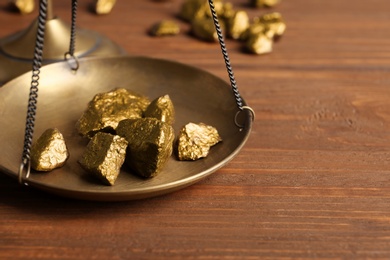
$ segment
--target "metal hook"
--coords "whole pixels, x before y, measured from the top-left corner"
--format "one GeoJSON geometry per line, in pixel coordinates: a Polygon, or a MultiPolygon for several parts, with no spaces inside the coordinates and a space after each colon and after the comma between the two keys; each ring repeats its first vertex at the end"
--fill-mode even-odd
{"type": "Polygon", "coordinates": [[[64,59],[68,62],[69,65],[72,70],[73,71],[77,71],[79,67],[79,62],[76,56],[73,55],[68,52],[67,51],[64,55],[64,59]]]}
{"type": "Polygon", "coordinates": [[[238,116],[242,111],[247,110],[251,113],[252,122],[254,121],[255,117],[255,113],[253,109],[251,107],[247,106],[242,106],[240,110],[238,111],[237,112],[235,115],[234,121],[237,127],[242,128],[246,127],[245,126],[245,125],[238,123],[238,119],[237,121],[238,116]]]}
{"type": "Polygon", "coordinates": [[[31,169],[31,164],[30,160],[26,159],[24,159],[21,164],[19,170],[18,174],[18,178],[19,184],[28,186],[28,184],[25,180],[29,178],[30,173],[31,169]],[[25,169],[26,169],[26,173],[25,177],[23,177],[23,173],[25,169]],[[27,170],[26,168],[27,167],[27,170]]]}

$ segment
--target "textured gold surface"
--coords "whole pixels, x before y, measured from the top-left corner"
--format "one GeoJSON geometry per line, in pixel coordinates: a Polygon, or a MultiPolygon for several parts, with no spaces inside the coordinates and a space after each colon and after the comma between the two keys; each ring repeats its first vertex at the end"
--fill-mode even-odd
{"type": "Polygon", "coordinates": [[[130,119],[121,121],[117,128],[117,134],[125,138],[128,142],[128,146],[126,158],[126,163],[139,175],[145,177],[153,177],[162,169],[171,155],[173,149],[174,131],[171,125],[154,118],[142,118],[140,119],[130,119]]]}
{"type": "Polygon", "coordinates": [[[87,171],[92,173],[100,179],[104,184],[113,186],[120,172],[120,169],[123,164],[125,160],[126,153],[127,141],[123,138],[119,136],[106,133],[99,132],[91,139],[82,157],[79,161],[80,165],[87,171]]]}
{"type": "Polygon", "coordinates": [[[143,116],[143,114],[150,102],[147,97],[138,94],[132,91],[123,88],[119,88],[108,92],[97,94],[89,103],[87,108],[81,117],[76,123],[76,127],[78,131],[82,136],[86,136],[90,138],[98,131],[111,131],[115,130],[120,120],[135,118],[139,118],[143,116]]]}
{"type": "Polygon", "coordinates": [[[207,156],[209,152],[211,146],[216,144],[222,140],[218,133],[217,129],[211,126],[201,123],[197,124],[193,123],[189,123],[181,129],[178,138],[177,149],[177,153],[179,160],[196,160],[207,156]]]}
{"type": "Polygon", "coordinates": [[[234,39],[239,39],[242,34],[247,30],[250,24],[249,17],[246,11],[237,11],[229,18],[227,24],[228,36],[234,39]]]}
{"type": "Polygon", "coordinates": [[[165,20],[156,24],[151,28],[150,33],[151,35],[156,36],[169,36],[176,35],[180,33],[180,27],[176,22],[169,20],[165,20]]]}
{"type": "Polygon", "coordinates": [[[145,112],[145,117],[152,117],[169,124],[173,124],[175,116],[175,113],[174,106],[169,96],[170,95],[164,95],[152,101],[148,107],[145,112]]]}
{"type": "Polygon", "coordinates": [[[50,171],[56,168],[62,167],[65,163],[69,156],[69,153],[64,139],[62,134],[56,129],[47,129],[37,140],[32,146],[31,151],[31,165],[32,169],[39,171],[50,171]]]}
{"type": "Polygon", "coordinates": [[[98,14],[103,15],[101,14],[106,14],[110,13],[116,2],[116,0],[96,0],[95,7],[95,12],[98,14]]]}
{"type": "Polygon", "coordinates": [[[279,0],[251,0],[252,5],[256,7],[272,7],[276,5],[281,1],[279,0]]]}
{"type": "Polygon", "coordinates": [[[273,40],[264,34],[262,33],[258,33],[260,34],[251,35],[248,40],[247,39],[246,46],[247,50],[251,52],[252,53],[259,54],[263,54],[272,52],[273,40]]]}

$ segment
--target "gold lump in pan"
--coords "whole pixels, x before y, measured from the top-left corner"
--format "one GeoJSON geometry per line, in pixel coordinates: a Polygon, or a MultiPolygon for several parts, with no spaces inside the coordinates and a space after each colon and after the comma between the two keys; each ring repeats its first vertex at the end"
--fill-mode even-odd
{"type": "Polygon", "coordinates": [[[81,135],[91,138],[97,131],[114,131],[121,120],[128,119],[141,118],[143,114],[150,102],[148,98],[129,90],[122,88],[118,88],[108,92],[96,94],[93,99],[89,102],[86,110],[76,124],[76,128],[81,135]]]}
{"type": "Polygon", "coordinates": [[[50,171],[63,166],[68,158],[69,154],[63,135],[58,131],[60,130],[53,128],[55,129],[47,129],[37,140],[31,147],[31,168],[38,171],[50,171]]]}
{"type": "Polygon", "coordinates": [[[174,132],[172,126],[155,118],[141,118],[137,119],[132,119],[122,120],[118,125],[116,130],[117,134],[125,138],[128,143],[126,158],[126,164],[139,175],[143,177],[152,177],[159,173],[168,160],[171,155],[173,150],[174,132]]]}
{"type": "Polygon", "coordinates": [[[201,123],[197,124],[193,123],[189,123],[181,129],[178,137],[177,150],[179,160],[195,160],[206,157],[209,153],[210,147],[216,144],[222,140],[218,133],[217,129],[211,126],[201,123]]]}
{"type": "Polygon", "coordinates": [[[82,157],[79,161],[80,165],[87,171],[94,174],[96,176],[107,185],[114,185],[115,182],[120,172],[120,169],[125,160],[127,141],[123,138],[119,136],[110,134],[109,133],[97,132],[92,138],[89,142],[85,152],[82,157]]]}
{"type": "Polygon", "coordinates": [[[147,108],[145,112],[145,117],[152,117],[169,124],[173,124],[175,116],[175,112],[173,103],[168,94],[163,96],[159,97],[152,101],[147,108]]]}

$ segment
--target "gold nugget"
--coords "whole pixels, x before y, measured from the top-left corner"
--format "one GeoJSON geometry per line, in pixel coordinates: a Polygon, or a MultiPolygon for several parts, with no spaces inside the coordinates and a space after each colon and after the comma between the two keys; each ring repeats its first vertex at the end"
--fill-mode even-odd
{"type": "Polygon", "coordinates": [[[169,96],[170,95],[164,95],[152,101],[148,107],[145,112],[145,117],[152,117],[169,124],[173,124],[175,115],[175,112],[173,104],[169,96]]]}
{"type": "Polygon", "coordinates": [[[222,17],[221,18],[226,20],[231,18],[232,17],[233,17],[236,12],[234,9],[233,4],[229,3],[223,3],[222,6],[221,10],[218,12],[217,13],[218,17],[222,17]]]}
{"type": "MultiPolygon", "coordinates": [[[[208,0],[187,0],[182,4],[181,9],[179,15],[181,18],[189,22],[192,22],[195,18],[210,17],[211,17],[211,13],[209,5],[208,0]]],[[[221,0],[215,0],[214,2],[215,10],[218,15],[222,14],[224,10],[224,5],[221,0]]]]}
{"type": "Polygon", "coordinates": [[[69,156],[69,153],[64,139],[62,134],[56,129],[47,129],[38,139],[32,146],[31,151],[31,166],[34,170],[41,171],[50,171],[56,168],[62,167],[65,163],[69,156]]]}
{"type": "Polygon", "coordinates": [[[169,124],[160,121],[155,118],[143,118],[141,119],[128,119],[120,122],[117,128],[117,134],[125,138],[128,142],[128,146],[126,158],[126,163],[139,175],[145,177],[152,177],[159,173],[168,160],[172,153],[174,137],[174,130],[169,124]]]}
{"type": "MultiPolygon", "coordinates": [[[[192,33],[198,38],[206,41],[213,42],[217,42],[218,40],[218,35],[213,21],[212,18],[206,17],[201,17],[194,19],[192,22],[192,33]]],[[[222,23],[221,26],[223,25],[222,23]]]]}
{"type": "Polygon", "coordinates": [[[227,31],[229,36],[233,39],[239,39],[242,34],[247,30],[250,24],[249,18],[248,14],[244,11],[237,11],[228,19],[227,26],[227,31]]]}
{"type": "Polygon", "coordinates": [[[104,184],[113,186],[120,172],[120,169],[123,164],[125,160],[126,153],[127,141],[123,138],[119,136],[106,133],[99,132],[92,138],[88,144],[87,148],[79,162],[83,168],[87,171],[92,173],[105,183],[104,184]]]}
{"type": "Polygon", "coordinates": [[[281,1],[279,0],[251,0],[251,4],[255,7],[272,7],[276,5],[281,1]]]}
{"type": "Polygon", "coordinates": [[[254,19],[254,23],[257,23],[264,24],[265,28],[264,32],[268,37],[272,38],[279,37],[283,35],[286,29],[286,25],[283,18],[281,14],[277,12],[272,12],[274,13],[269,13],[262,16],[254,19]]]}
{"type": "Polygon", "coordinates": [[[201,123],[197,124],[193,123],[189,123],[181,129],[178,138],[177,149],[177,153],[179,160],[196,160],[207,156],[209,152],[211,146],[216,144],[222,140],[218,133],[217,129],[211,126],[201,123]]]}
{"type": "Polygon", "coordinates": [[[147,97],[137,94],[129,90],[121,88],[117,88],[109,92],[97,94],[89,103],[87,108],[76,124],[76,128],[81,135],[91,138],[96,132],[100,131],[113,132],[116,128],[119,122],[124,119],[141,118],[143,114],[150,102],[147,97]]]}
{"type": "Polygon", "coordinates": [[[22,14],[27,14],[31,13],[34,9],[34,0],[13,0],[12,3],[15,8],[22,14]]]}
{"type": "Polygon", "coordinates": [[[246,47],[249,52],[256,54],[264,54],[272,52],[273,40],[267,36],[262,33],[258,33],[260,34],[252,35],[250,37],[246,43],[246,47]]]}
{"type": "Polygon", "coordinates": [[[251,24],[250,25],[245,32],[242,33],[240,37],[240,40],[246,41],[247,40],[251,37],[255,35],[262,34],[266,31],[266,25],[256,20],[257,21],[251,24]]]}
{"type": "Polygon", "coordinates": [[[178,24],[177,23],[170,20],[165,20],[156,24],[151,28],[150,33],[153,36],[169,36],[176,35],[180,33],[180,28],[178,24]]]}
{"type": "Polygon", "coordinates": [[[116,2],[116,0],[96,0],[95,3],[95,12],[100,15],[106,14],[110,13],[116,2]]]}

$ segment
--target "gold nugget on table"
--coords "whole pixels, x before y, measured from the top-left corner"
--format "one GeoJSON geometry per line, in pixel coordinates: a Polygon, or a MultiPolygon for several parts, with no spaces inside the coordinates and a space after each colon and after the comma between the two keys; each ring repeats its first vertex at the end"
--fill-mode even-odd
{"type": "Polygon", "coordinates": [[[247,30],[250,24],[249,18],[248,14],[244,11],[237,11],[228,19],[227,26],[228,36],[232,38],[233,39],[239,39],[242,34],[247,30]]]}
{"type": "Polygon", "coordinates": [[[150,33],[153,36],[171,36],[176,35],[180,33],[180,27],[176,22],[169,20],[164,20],[152,26],[150,33]]]}
{"type": "Polygon", "coordinates": [[[264,32],[268,37],[272,38],[276,38],[282,36],[286,30],[286,25],[283,18],[281,14],[277,12],[275,12],[266,14],[254,19],[254,23],[258,23],[263,24],[265,25],[265,29],[264,32]]]}
{"type": "MultiPolygon", "coordinates": [[[[191,27],[192,25],[192,31],[193,35],[202,40],[212,42],[217,42],[218,40],[218,35],[213,21],[212,18],[208,17],[198,17],[200,18],[195,18],[192,22],[191,27]]],[[[222,26],[223,28],[223,24],[219,24],[222,26]]]]}
{"type": "MultiPolygon", "coordinates": [[[[240,36],[240,40],[246,41],[251,37],[255,35],[262,34],[266,31],[266,25],[260,22],[254,22],[249,25],[249,26],[240,36]]],[[[257,21],[257,20],[258,19],[254,20],[257,21]]]]}
{"type": "Polygon", "coordinates": [[[96,0],[95,3],[95,12],[100,15],[106,14],[110,13],[116,2],[116,0],[96,0]]]}
{"type": "Polygon", "coordinates": [[[210,147],[216,144],[222,140],[218,133],[217,129],[211,126],[201,123],[197,124],[193,123],[189,123],[181,129],[178,137],[177,148],[177,153],[179,160],[195,160],[206,157],[209,153],[210,147]]]}
{"type": "Polygon", "coordinates": [[[270,53],[272,50],[274,40],[282,36],[286,29],[286,25],[280,13],[274,12],[255,18],[252,23],[246,31],[242,34],[240,38],[246,41],[246,49],[252,53],[261,54],[270,53]]]}
{"type": "Polygon", "coordinates": [[[264,54],[272,52],[273,42],[273,40],[264,34],[262,33],[258,33],[260,34],[252,35],[250,36],[246,43],[246,47],[249,52],[256,54],[264,54]]]}
{"type": "Polygon", "coordinates": [[[63,135],[58,131],[60,130],[53,128],[55,129],[47,129],[38,139],[32,146],[31,151],[31,165],[32,169],[39,171],[50,171],[63,166],[68,158],[69,154],[63,135]]]}
{"type": "Polygon", "coordinates": [[[14,0],[11,2],[14,7],[22,14],[28,14],[32,12],[33,12],[34,8],[34,0],[14,0]]]}
{"type": "Polygon", "coordinates": [[[99,132],[91,139],[82,157],[79,161],[80,165],[87,171],[93,174],[99,178],[104,184],[109,185],[114,185],[117,178],[120,172],[120,169],[123,164],[125,160],[127,144],[128,144],[126,140],[118,135],[114,135],[107,133],[99,132]]]}
{"type": "MultiPolygon", "coordinates": [[[[186,0],[182,5],[180,10],[179,15],[181,18],[188,22],[192,22],[195,18],[210,17],[211,17],[211,13],[209,5],[208,0],[186,0]]],[[[224,5],[221,0],[215,0],[214,3],[215,9],[217,13],[218,14],[219,14],[223,13],[224,7],[224,5]]]]}
{"type": "Polygon", "coordinates": [[[174,131],[172,126],[155,118],[143,118],[139,119],[128,119],[120,122],[117,128],[117,134],[123,137],[128,141],[128,145],[126,157],[126,164],[139,175],[143,177],[152,177],[159,173],[168,160],[172,153],[174,137],[174,131]]]}
{"type": "Polygon", "coordinates": [[[152,117],[169,124],[173,124],[175,116],[175,112],[173,104],[169,96],[170,95],[164,95],[152,101],[148,107],[145,112],[145,117],[152,117]]]}
{"type": "Polygon", "coordinates": [[[144,96],[123,88],[119,88],[108,92],[95,95],[93,99],[89,103],[87,108],[76,124],[76,128],[81,135],[91,138],[97,131],[113,132],[116,128],[119,122],[124,119],[141,118],[143,114],[150,102],[148,98],[144,96]]]}

